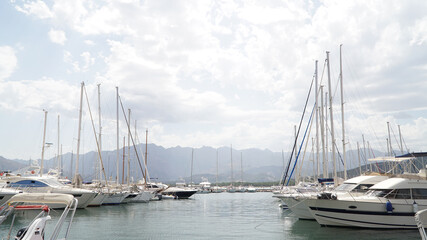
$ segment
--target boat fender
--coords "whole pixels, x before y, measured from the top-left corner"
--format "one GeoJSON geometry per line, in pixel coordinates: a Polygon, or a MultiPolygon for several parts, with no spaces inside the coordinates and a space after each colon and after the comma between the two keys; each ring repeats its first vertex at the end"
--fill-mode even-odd
{"type": "Polygon", "coordinates": [[[413,211],[414,213],[418,212],[418,205],[414,200],[413,205],[413,211]]]}
{"type": "Polygon", "coordinates": [[[392,203],[388,200],[387,199],[386,206],[386,210],[388,213],[392,213],[393,209],[392,203]]]}

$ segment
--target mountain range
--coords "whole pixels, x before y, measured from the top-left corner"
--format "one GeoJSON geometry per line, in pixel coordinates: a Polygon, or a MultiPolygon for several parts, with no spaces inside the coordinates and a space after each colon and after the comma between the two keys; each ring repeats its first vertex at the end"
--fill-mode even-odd
{"type": "MultiPolygon", "coordinates": [[[[147,164],[150,178],[159,181],[168,183],[180,181],[199,183],[206,179],[213,183],[217,182],[238,182],[242,181],[247,182],[279,182],[283,171],[290,157],[290,153],[273,152],[267,149],[259,149],[253,148],[240,150],[234,149],[230,152],[230,147],[221,147],[217,149],[210,147],[192,148],[179,146],[167,148],[153,144],[148,144],[147,164]]],[[[79,155],[79,171],[85,180],[89,181],[95,178],[95,163],[98,162],[98,153],[94,151],[79,155]]],[[[138,158],[133,147],[130,152],[131,165],[130,172],[133,180],[142,179],[141,169],[138,160],[143,164],[145,145],[136,145],[138,152],[138,158]]],[[[102,151],[102,158],[106,176],[110,179],[116,179],[117,151],[102,151]]],[[[69,178],[75,173],[76,154],[66,153],[61,158],[63,175],[69,178]]],[[[0,170],[15,170],[28,165],[30,161],[20,160],[11,160],[0,157],[0,170]]],[[[304,160],[303,175],[313,175],[313,154],[307,153],[304,160]]],[[[347,167],[349,169],[358,167],[357,151],[348,151],[346,155],[348,160],[347,167]]],[[[127,148],[125,154],[123,158],[123,149],[119,149],[119,180],[122,181],[123,163],[125,157],[125,177],[127,169],[127,148]]],[[[45,169],[57,167],[57,158],[52,158],[44,161],[45,169]]],[[[374,151],[376,156],[384,156],[380,152],[374,151]]],[[[362,159],[362,165],[366,164],[366,160],[362,159]]],[[[332,169],[331,162],[327,168],[332,169]]],[[[290,169],[294,166],[292,162],[290,169]]]]}

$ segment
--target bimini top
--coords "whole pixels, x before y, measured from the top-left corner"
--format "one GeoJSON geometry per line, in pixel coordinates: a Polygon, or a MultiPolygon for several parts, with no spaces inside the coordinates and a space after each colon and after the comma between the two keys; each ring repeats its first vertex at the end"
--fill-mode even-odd
{"type": "Polygon", "coordinates": [[[69,206],[72,204],[74,198],[75,197],[69,194],[53,193],[21,193],[14,195],[10,200],[9,198],[8,204],[17,203],[17,202],[26,203],[32,203],[51,204],[63,204],[69,206]]]}
{"type": "Polygon", "coordinates": [[[378,175],[369,175],[367,176],[360,176],[349,179],[345,181],[344,180],[344,184],[375,184],[385,180],[389,178],[388,176],[378,175]]]}
{"type": "Polygon", "coordinates": [[[390,179],[382,181],[382,182],[376,184],[369,189],[408,189],[413,188],[413,189],[417,188],[423,189],[427,189],[427,181],[425,180],[416,179],[402,178],[390,178],[390,179]]]}

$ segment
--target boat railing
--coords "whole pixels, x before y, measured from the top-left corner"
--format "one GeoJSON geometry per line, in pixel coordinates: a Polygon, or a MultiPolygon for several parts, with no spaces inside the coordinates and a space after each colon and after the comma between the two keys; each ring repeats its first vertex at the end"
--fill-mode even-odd
{"type": "Polygon", "coordinates": [[[421,237],[422,240],[427,240],[427,235],[424,228],[425,223],[427,223],[427,209],[425,209],[417,212],[414,217],[415,217],[415,221],[417,225],[417,227],[420,233],[421,237]]]}

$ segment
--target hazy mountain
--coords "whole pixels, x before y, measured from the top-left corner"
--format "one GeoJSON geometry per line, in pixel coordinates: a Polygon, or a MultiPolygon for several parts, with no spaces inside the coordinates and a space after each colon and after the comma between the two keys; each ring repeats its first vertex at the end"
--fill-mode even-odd
{"type": "MultiPolygon", "coordinates": [[[[217,174],[217,152],[218,154],[218,182],[231,182],[231,162],[233,162],[233,182],[240,182],[242,178],[242,168],[241,163],[243,163],[243,182],[264,182],[279,181],[280,177],[290,158],[290,153],[285,153],[283,158],[282,153],[252,148],[248,149],[230,151],[230,147],[222,147],[218,149],[207,147],[196,148],[182,147],[163,148],[154,144],[148,144],[148,162],[149,176],[153,179],[164,182],[174,182],[183,180],[189,183],[191,179],[191,162],[193,157],[193,182],[198,183],[202,181],[202,177],[208,178],[209,182],[216,182],[217,174]]],[[[99,155],[95,152],[89,152],[79,157],[79,171],[86,181],[95,178],[95,165],[99,155]]],[[[103,151],[102,156],[105,173],[109,179],[116,179],[117,151],[103,151]]],[[[61,157],[64,175],[70,178],[75,172],[76,155],[68,153],[61,157]]],[[[305,155],[301,153],[299,157],[299,163],[303,162],[303,171],[302,175],[309,176],[313,175],[313,160],[315,155],[308,152],[305,155]]],[[[15,170],[29,164],[28,161],[18,160],[10,160],[0,157],[0,170],[15,170]]],[[[347,169],[353,169],[348,176],[357,175],[359,163],[357,151],[347,151],[347,169]]],[[[130,153],[131,164],[131,175],[136,179],[142,179],[141,171],[133,146],[130,153]]],[[[141,165],[144,158],[145,144],[136,146],[141,165]]],[[[45,169],[56,168],[57,159],[49,159],[44,162],[45,169]]],[[[119,179],[122,180],[123,149],[119,149],[119,179]]],[[[366,161],[361,151],[361,164],[365,165],[366,161]]],[[[289,174],[295,165],[293,160],[290,166],[289,174]]],[[[330,161],[328,168],[332,173],[333,165],[330,161]]],[[[377,156],[385,156],[377,151],[372,151],[377,156]]],[[[341,162],[338,166],[338,171],[343,169],[341,162]]],[[[337,153],[339,162],[343,156],[337,153]]],[[[127,170],[127,154],[125,160],[125,167],[127,170]]]]}

